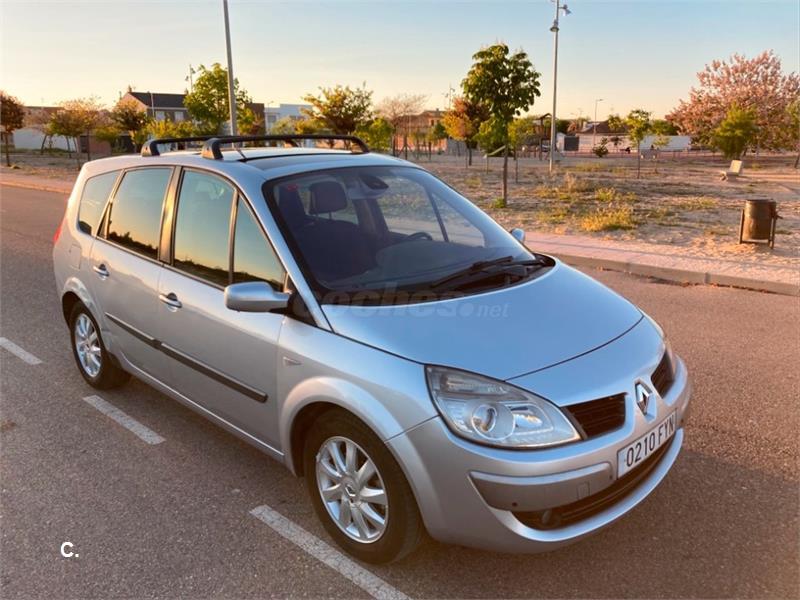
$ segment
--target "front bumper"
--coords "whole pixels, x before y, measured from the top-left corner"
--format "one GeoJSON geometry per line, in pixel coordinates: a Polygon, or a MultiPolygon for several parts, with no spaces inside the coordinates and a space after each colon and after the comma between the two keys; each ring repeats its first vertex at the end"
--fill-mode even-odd
{"type": "Polygon", "coordinates": [[[674,382],[665,396],[657,399],[657,421],[638,412],[632,393],[627,396],[625,425],[617,430],[590,440],[555,448],[532,451],[508,450],[479,446],[454,435],[440,418],[434,418],[387,442],[402,465],[413,488],[426,526],[433,538],[445,542],[504,552],[543,552],[571,543],[600,529],[626,514],[656,488],[672,467],[681,449],[691,389],[685,364],[676,357],[674,382]],[[644,473],[629,485],[617,477],[617,451],[642,435],[673,410],[677,412],[676,433],[644,473]],[[591,503],[594,509],[583,512],[586,516],[562,526],[537,527],[530,525],[541,521],[525,518],[533,512],[591,503]],[[595,502],[605,490],[608,502],[595,502]]]}

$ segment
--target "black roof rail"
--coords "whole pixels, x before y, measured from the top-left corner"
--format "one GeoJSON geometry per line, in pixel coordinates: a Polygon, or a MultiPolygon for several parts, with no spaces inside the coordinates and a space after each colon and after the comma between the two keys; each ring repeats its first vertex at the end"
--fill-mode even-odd
{"type": "Polygon", "coordinates": [[[160,138],[148,140],[142,147],[141,152],[141,156],[160,156],[158,145],[163,144],[194,142],[206,141],[215,137],[212,135],[204,135],[202,136],[171,138],[160,138]]]}
{"type": "Polygon", "coordinates": [[[287,134],[283,135],[231,136],[224,136],[214,137],[206,141],[201,152],[202,157],[217,160],[223,160],[222,152],[220,147],[224,144],[230,144],[242,142],[269,141],[280,141],[289,143],[296,147],[298,141],[313,140],[336,141],[343,141],[350,142],[359,147],[361,153],[369,153],[370,150],[367,144],[357,136],[350,135],[328,134],[287,134]]]}

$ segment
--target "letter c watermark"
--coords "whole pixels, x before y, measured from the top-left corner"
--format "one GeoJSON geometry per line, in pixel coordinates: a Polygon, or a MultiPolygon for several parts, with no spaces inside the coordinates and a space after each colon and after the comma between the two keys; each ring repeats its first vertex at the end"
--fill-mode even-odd
{"type": "Polygon", "coordinates": [[[75,547],[72,543],[67,541],[61,544],[60,550],[62,557],[68,558],[75,557],[79,557],[79,554],[72,552],[71,549],[75,547]]]}

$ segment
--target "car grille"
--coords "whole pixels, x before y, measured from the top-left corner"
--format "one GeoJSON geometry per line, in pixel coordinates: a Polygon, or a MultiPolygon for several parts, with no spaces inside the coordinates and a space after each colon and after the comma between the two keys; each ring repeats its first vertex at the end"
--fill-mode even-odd
{"type": "Polygon", "coordinates": [[[546,530],[564,527],[592,516],[620,501],[634,490],[654,469],[674,442],[674,437],[637,467],[600,492],[569,504],[541,511],[521,512],[513,512],[514,516],[523,524],[536,529],[546,530]]]}
{"type": "Polygon", "coordinates": [[[615,395],[565,407],[583,430],[587,439],[599,436],[619,428],[625,423],[625,393],[615,395]]]}
{"type": "Polygon", "coordinates": [[[668,392],[671,387],[674,380],[674,373],[673,366],[668,353],[666,351],[661,360],[651,376],[651,380],[656,390],[661,397],[664,397],[668,392]]]}

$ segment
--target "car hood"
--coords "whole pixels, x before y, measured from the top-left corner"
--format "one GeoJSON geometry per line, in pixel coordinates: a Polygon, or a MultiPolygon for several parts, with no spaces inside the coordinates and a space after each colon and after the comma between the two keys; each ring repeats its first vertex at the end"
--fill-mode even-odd
{"type": "Polygon", "coordinates": [[[409,305],[377,306],[322,305],[323,311],[337,334],[420,363],[449,366],[504,380],[530,373],[570,359],[604,345],[628,331],[642,318],[641,312],[631,303],[593,279],[558,261],[548,272],[530,281],[506,288],[460,298],[409,305]]]}

